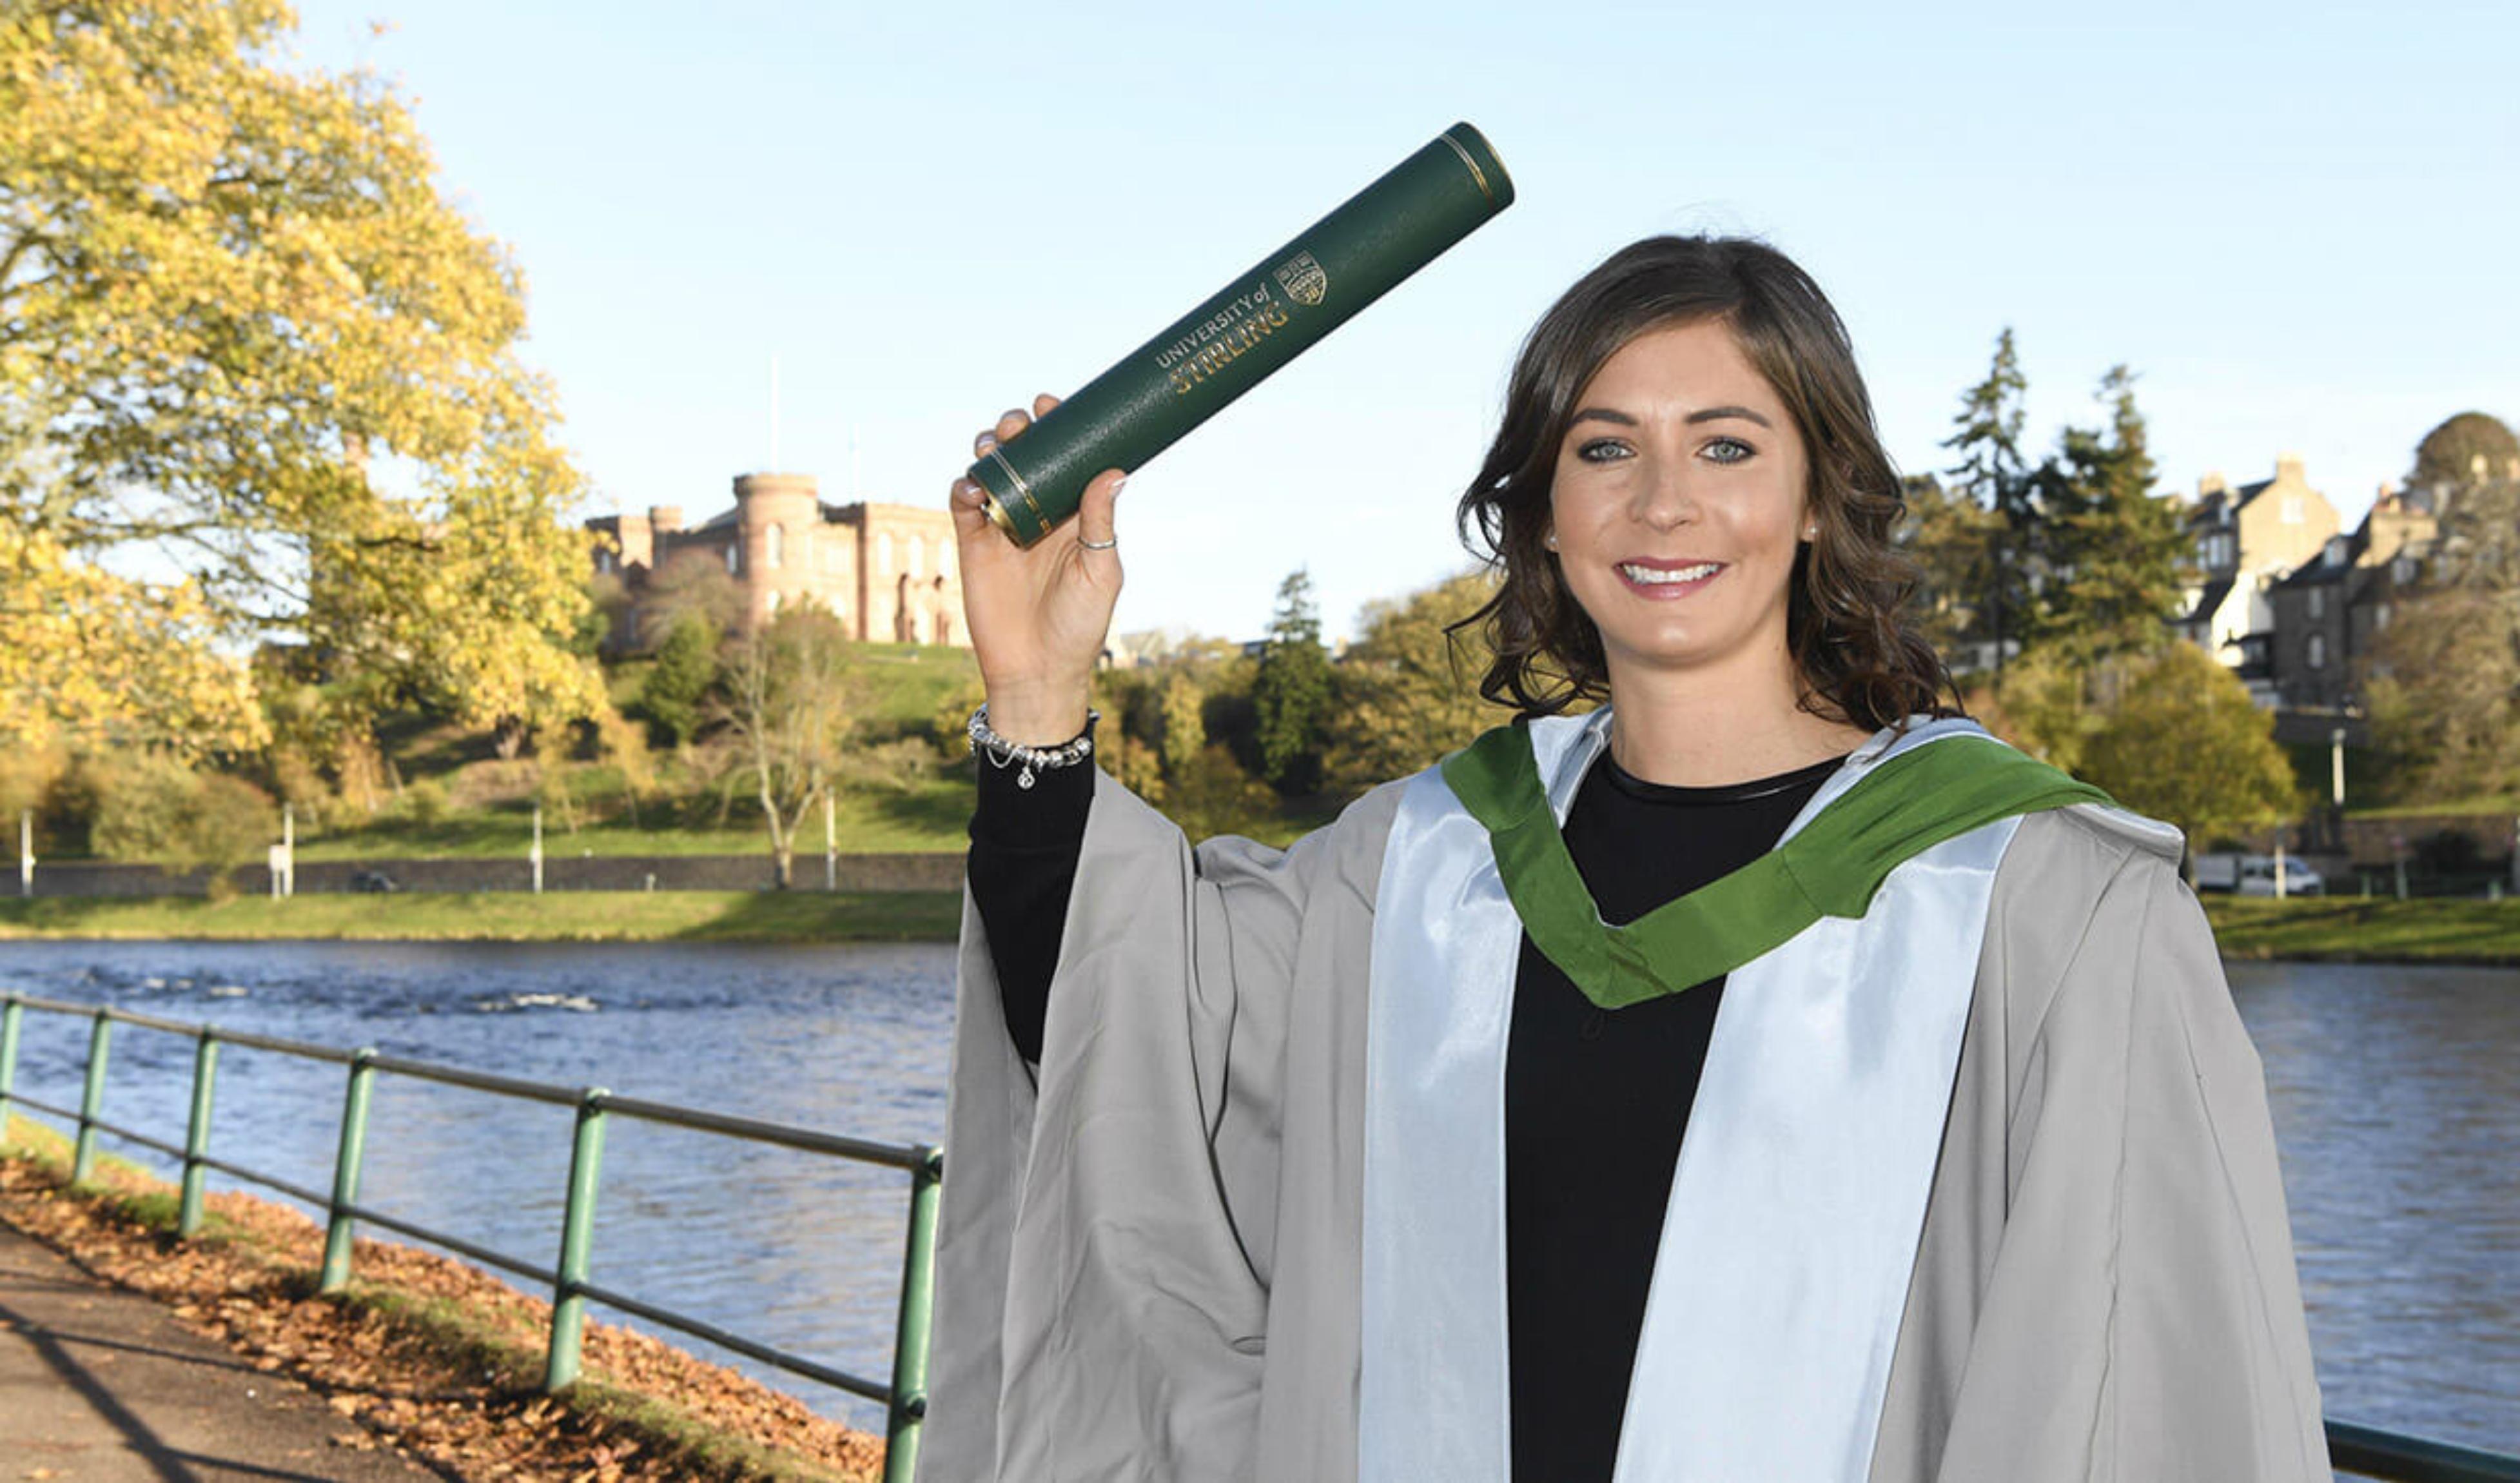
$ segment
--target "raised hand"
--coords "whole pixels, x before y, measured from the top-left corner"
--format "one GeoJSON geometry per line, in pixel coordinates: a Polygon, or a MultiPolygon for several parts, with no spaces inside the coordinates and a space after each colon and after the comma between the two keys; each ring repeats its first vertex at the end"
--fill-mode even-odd
{"type": "MultiPolygon", "coordinates": [[[[1053,745],[1074,737],[1085,728],[1093,670],[1104,645],[1123,575],[1116,545],[1114,507],[1126,474],[1114,469],[1097,475],[1084,490],[1077,519],[1023,549],[991,522],[984,510],[984,490],[967,476],[954,480],[949,499],[956,525],[967,627],[985,684],[991,726],[1008,740],[1026,745],[1053,745]]],[[[1018,436],[1058,402],[1047,394],[1035,398],[1030,413],[1012,409],[974,439],[975,456],[1018,436]]]]}

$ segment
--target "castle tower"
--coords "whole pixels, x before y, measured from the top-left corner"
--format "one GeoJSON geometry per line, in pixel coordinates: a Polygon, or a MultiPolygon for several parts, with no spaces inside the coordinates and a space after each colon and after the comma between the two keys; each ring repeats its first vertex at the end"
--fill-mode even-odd
{"type": "Polygon", "coordinates": [[[817,540],[822,526],[818,480],[812,474],[757,472],[734,478],[741,556],[740,579],[746,598],[745,619],[748,624],[763,622],[786,605],[813,597],[817,540]]]}

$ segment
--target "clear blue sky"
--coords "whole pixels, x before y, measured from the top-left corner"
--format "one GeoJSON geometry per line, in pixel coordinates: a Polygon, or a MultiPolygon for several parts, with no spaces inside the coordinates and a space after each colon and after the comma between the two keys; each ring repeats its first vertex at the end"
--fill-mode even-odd
{"type": "Polygon", "coordinates": [[[770,464],[769,365],[781,364],[780,464],[821,475],[827,496],[940,503],[977,427],[1032,391],[1079,384],[1456,118],[1480,125],[1516,177],[1518,204],[1131,481],[1119,517],[1130,579],[1117,625],[1256,636],[1283,574],[1308,564],[1331,633],[1348,631],[1358,606],[1462,566],[1449,510],[1483,449],[1511,352],[1537,312],[1589,265],[1634,237],[1676,229],[1755,232],[1803,260],[1849,320],[1893,454],[1909,472],[1939,468],[1953,410],[2007,324],[2025,355],[2033,446],[2047,448],[2112,363],[2135,368],[2166,485],[2262,476],[2293,450],[2351,523],[2435,422],[2470,407],[2520,422],[2520,6],[2494,4],[1746,5],[913,6],[303,0],[302,56],[320,66],[372,65],[413,96],[452,195],[512,249],[529,280],[532,362],[555,378],[597,512],[679,503],[697,519],[730,504],[729,477],[770,464]]]}

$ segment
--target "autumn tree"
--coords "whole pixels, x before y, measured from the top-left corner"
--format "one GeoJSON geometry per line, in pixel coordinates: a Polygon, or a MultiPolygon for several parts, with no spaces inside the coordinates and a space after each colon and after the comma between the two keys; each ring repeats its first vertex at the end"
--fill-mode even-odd
{"type": "Polygon", "coordinates": [[[836,619],[826,609],[801,604],[732,641],[713,711],[736,747],[762,813],[780,889],[791,886],[795,831],[832,783],[852,729],[846,639],[836,619]]]}
{"type": "Polygon", "coordinates": [[[294,19],[282,0],[24,0],[0,13],[0,729],[233,747],[262,736],[244,672],[222,657],[268,639],[300,640],[337,674],[358,669],[382,681],[338,696],[415,700],[512,734],[591,711],[600,690],[591,664],[567,650],[585,605],[585,537],[562,520],[582,482],[552,437],[554,395],[516,356],[525,320],[516,266],[438,193],[432,157],[401,97],[371,74],[301,69],[286,56],[294,19]]]}
{"type": "Polygon", "coordinates": [[[1467,744],[1483,732],[1511,718],[1511,710],[1483,700],[1477,687],[1491,660],[1490,651],[1474,630],[1450,628],[1479,609],[1495,593],[1495,577],[1486,570],[1473,570],[1402,598],[1370,603],[1360,618],[1360,632],[1338,669],[1338,705],[1329,747],[1332,783],[1342,792],[1359,793],[1380,783],[1412,775],[1467,744]]]}
{"type": "Polygon", "coordinates": [[[745,598],[716,552],[687,547],[667,558],[649,579],[643,607],[647,619],[638,642],[654,642],[655,633],[667,633],[687,615],[698,620],[720,633],[741,627],[745,611],[745,598]]]}
{"type": "Polygon", "coordinates": [[[2272,715],[2257,706],[2235,674],[2191,643],[2168,644],[2149,658],[2135,660],[2115,703],[2083,748],[2078,772],[2134,811],[2173,824],[2184,831],[2194,849],[2208,847],[2215,838],[2290,815],[2300,807],[2299,786],[2289,762],[2272,738],[2272,715]]]}
{"type": "Polygon", "coordinates": [[[1257,738],[1264,777],[1283,794],[1307,794],[1320,786],[1323,752],[1331,700],[1330,660],[1321,641],[1318,609],[1312,598],[1308,572],[1299,568],[1281,583],[1274,616],[1253,684],[1253,700],[1257,713],[1257,738]]]}
{"type": "Polygon", "coordinates": [[[2374,652],[2366,697],[2378,742],[2390,755],[2404,799],[2443,801],[2520,793],[2520,477],[2467,483],[2456,490],[2440,515],[2439,536],[2420,594],[2398,603],[2374,652]]]}

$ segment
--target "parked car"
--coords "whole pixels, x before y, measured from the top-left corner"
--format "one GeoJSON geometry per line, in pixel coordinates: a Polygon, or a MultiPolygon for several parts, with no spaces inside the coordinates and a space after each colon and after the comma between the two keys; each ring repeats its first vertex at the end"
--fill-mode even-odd
{"type": "MultiPolygon", "coordinates": [[[[2194,861],[2197,890],[2230,892],[2241,896],[2272,897],[2276,895],[2276,862],[2271,855],[2228,853],[2200,854],[2194,861]]],[[[2290,856],[2283,861],[2283,895],[2323,895],[2324,878],[2313,868],[2290,856]]]]}
{"type": "Polygon", "coordinates": [[[365,893],[390,893],[399,889],[397,882],[384,872],[374,870],[356,872],[349,879],[348,887],[352,892],[365,893]]]}

